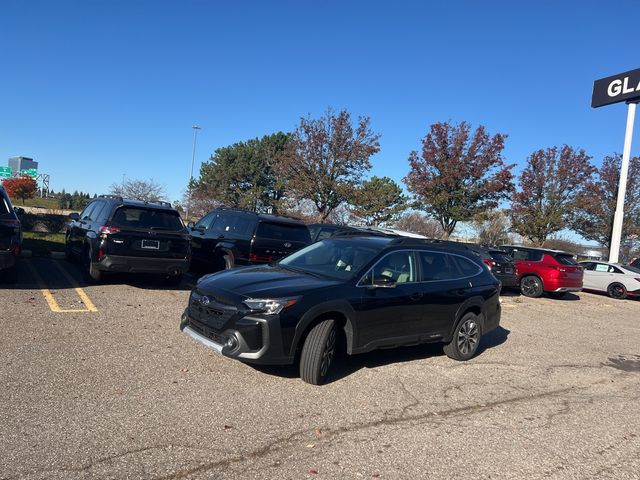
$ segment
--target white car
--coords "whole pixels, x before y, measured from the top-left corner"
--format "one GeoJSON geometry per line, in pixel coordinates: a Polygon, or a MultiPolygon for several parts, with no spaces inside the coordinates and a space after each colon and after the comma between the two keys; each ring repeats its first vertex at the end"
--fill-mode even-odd
{"type": "Polygon", "coordinates": [[[579,264],[584,268],[583,289],[606,292],[611,298],[621,299],[640,296],[640,269],[636,267],[614,263],[603,262],[599,261],[584,261],[579,264]]]}

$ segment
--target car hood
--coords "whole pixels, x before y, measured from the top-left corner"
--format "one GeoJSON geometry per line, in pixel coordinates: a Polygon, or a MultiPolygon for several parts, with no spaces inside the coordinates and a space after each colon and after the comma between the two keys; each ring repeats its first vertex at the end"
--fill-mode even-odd
{"type": "Polygon", "coordinates": [[[275,265],[261,265],[232,269],[205,276],[198,281],[196,288],[203,292],[213,292],[222,290],[249,298],[275,298],[301,295],[310,290],[338,285],[342,281],[286,269],[275,265]]]}

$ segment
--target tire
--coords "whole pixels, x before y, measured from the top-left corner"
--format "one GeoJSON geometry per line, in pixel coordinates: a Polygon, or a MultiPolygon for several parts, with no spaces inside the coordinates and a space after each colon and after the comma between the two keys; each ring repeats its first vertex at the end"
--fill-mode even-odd
{"type": "Polygon", "coordinates": [[[65,239],[65,260],[72,263],[74,262],[74,258],[68,234],[65,239]]]}
{"type": "Polygon", "coordinates": [[[18,273],[16,265],[4,270],[0,270],[0,283],[7,284],[16,284],[18,277],[18,273]]]}
{"type": "Polygon", "coordinates": [[[464,361],[468,360],[474,356],[479,346],[482,334],[482,329],[477,316],[471,312],[467,312],[460,320],[457,325],[452,338],[450,342],[443,347],[444,353],[450,358],[459,361],[464,361]]]}
{"type": "Polygon", "coordinates": [[[101,271],[96,268],[95,264],[92,260],[92,254],[90,249],[87,248],[85,256],[85,268],[87,276],[90,282],[95,283],[100,283],[103,279],[103,275],[101,271]]]}
{"type": "Polygon", "coordinates": [[[300,377],[304,382],[315,385],[320,385],[324,382],[336,352],[337,336],[336,326],[334,320],[324,320],[312,328],[305,340],[300,359],[300,377]]]}
{"type": "Polygon", "coordinates": [[[611,284],[607,287],[607,293],[611,298],[618,299],[625,299],[627,296],[627,290],[625,286],[620,283],[615,282],[611,284]]]}
{"type": "Polygon", "coordinates": [[[543,286],[542,282],[538,277],[531,275],[527,275],[521,279],[520,286],[521,293],[525,296],[532,298],[536,298],[540,297],[543,293],[543,286]]]}

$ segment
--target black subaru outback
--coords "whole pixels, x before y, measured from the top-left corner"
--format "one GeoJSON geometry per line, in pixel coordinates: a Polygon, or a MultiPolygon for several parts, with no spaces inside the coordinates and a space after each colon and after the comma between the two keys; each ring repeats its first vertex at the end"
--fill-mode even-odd
{"type": "Polygon", "coordinates": [[[184,333],[225,356],[247,362],[266,364],[292,364],[299,355],[301,379],[312,384],[322,384],[342,338],[348,354],[364,353],[375,349],[429,342],[444,342],[445,353],[455,360],[467,360],[477,352],[481,336],[499,325],[501,310],[499,299],[500,284],[477,255],[459,243],[374,236],[352,237],[346,236],[321,240],[270,265],[246,267],[207,275],[200,279],[192,292],[180,326],[184,333]]]}
{"type": "Polygon", "coordinates": [[[90,202],[80,214],[72,213],[66,234],[66,251],[68,259],[80,258],[90,280],[99,282],[106,273],[116,272],[156,274],[166,278],[169,284],[179,284],[190,263],[190,236],[177,211],[168,202],[148,202],[129,200],[114,196],[103,195],[90,202]]]}

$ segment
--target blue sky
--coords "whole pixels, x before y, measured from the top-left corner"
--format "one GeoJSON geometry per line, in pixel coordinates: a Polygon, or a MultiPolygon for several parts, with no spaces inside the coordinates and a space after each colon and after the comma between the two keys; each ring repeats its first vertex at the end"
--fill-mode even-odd
{"type": "MultiPolygon", "coordinates": [[[[104,193],[112,183],[128,178],[152,179],[165,186],[171,200],[180,199],[188,180],[192,142],[192,124],[200,124],[195,169],[218,147],[281,130],[292,131],[301,116],[321,114],[328,106],[371,117],[373,129],[382,134],[380,153],[374,157],[372,175],[388,175],[400,182],[408,169],[407,154],[418,147],[430,124],[447,119],[485,125],[491,133],[508,133],[505,156],[520,169],[532,150],[565,143],[583,148],[599,162],[603,155],[622,150],[626,112],[624,104],[590,109],[593,80],[640,67],[639,43],[635,31],[640,8],[638,1],[537,1],[359,2],[335,1],[225,2],[203,1],[5,1],[0,2],[0,112],[0,165],[10,156],[30,156],[40,162],[40,172],[51,174],[51,188],[104,193]]],[[[636,126],[636,143],[631,153],[638,155],[640,140],[636,126]]]]}

